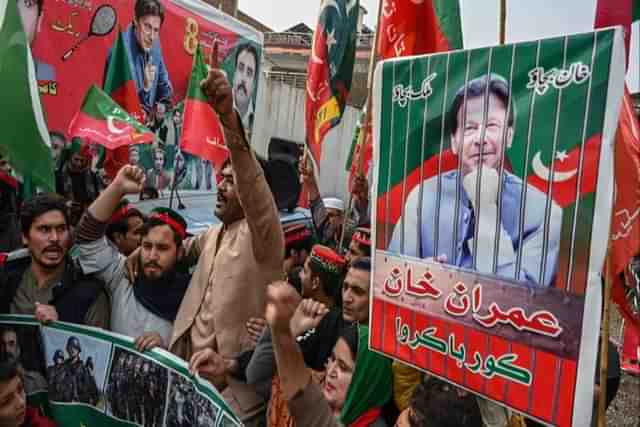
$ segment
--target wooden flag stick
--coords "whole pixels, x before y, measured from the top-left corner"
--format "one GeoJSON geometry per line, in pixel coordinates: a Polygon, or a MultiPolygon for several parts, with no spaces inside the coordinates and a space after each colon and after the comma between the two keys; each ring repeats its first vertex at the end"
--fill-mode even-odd
{"type": "MultiPolygon", "coordinates": [[[[597,413],[598,417],[598,427],[606,427],[606,397],[608,366],[608,351],[609,331],[611,287],[611,265],[610,256],[608,255],[606,260],[603,303],[603,308],[600,343],[600,357],[598,398],[598,409],[597,413]]],[[[610,250],[611,245],[608,246],[610,250]]]]}
{"type": "Polygon", "coordinates": [[[506,22],[507,0],[500,0],[500,11],[499,34],[499,44],[504,46],[506,38],[506,22]]]}
{"type": "MultiPolygon", "coordinates": [[[[365,130],[367,125],[367,117],[370,117],[372,105],[372,85],[373,75],[377,61],[377,49],[378,39],[380,35],[380,24],[384,0],[379,0],[378,5],[378,11],[376,29],[372,46],[368,73],[367,88],[367,114],[365,117],[365,123],[362,125],[361,132],[365,130]]],[[[342,253],[345,239],[346,220],[352,216],[353,202],[353,194],[350,193],[348,206],[344,217],[338,249],[338,253],[342,253]]],[[[358,140],[354,149],[354,153],[358,153],[356,174],[360,176],[363,172],[363,154],[366,138],[366,134],[365,137],[358,140]]]]}

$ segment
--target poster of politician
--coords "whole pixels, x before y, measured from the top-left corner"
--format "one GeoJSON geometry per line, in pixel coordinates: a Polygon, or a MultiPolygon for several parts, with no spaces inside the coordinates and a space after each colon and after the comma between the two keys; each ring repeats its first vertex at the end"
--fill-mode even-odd
{"type": "Polygon", "coordinates": [[[488,405],[501,404],[550,426],[587,426],[591,415],[601,300],[601,277],[611,215],[613,180],[612,145],[624,80],[621,31],[607,30],[502,46],[385,61],[377,67],[374,82],[375,243],[371,347],[480,395],[488,405]]]}
{"type": "MultiPolygon", "coordinates": [[[[23,25],[32,49],[39,89],[49,129],[56,146],[55,153],[58,158],[59,146],[67,146],[75,135],[69,134],[69,125],[80,108],[87,90],[94,84],[102,88],[137,119],[155,133],[156,139],[145,163],[148,185],[161,193],[171,187],[175,176],[181,189],[211,189],[212,175],[211,164],[179,151],[183,127],[183,102],[186,96],[195,52],[199,45],[208,61],[214,44],[218,44],[219,60],[231,83],[235,108],[239,111],[244,126],[250,135],[253,124],[263,45],[262,34],[211,6],[196,0],[130,0],[115,2],[88,0],[16,0],[23,25]]],[[[94,168],[110,171],[128,162],[130,157],[125,148],[108,157],[107,164],[94,161],[94,168]]],[[[56,161],[58,169],[65,166],[56,161]]]]}

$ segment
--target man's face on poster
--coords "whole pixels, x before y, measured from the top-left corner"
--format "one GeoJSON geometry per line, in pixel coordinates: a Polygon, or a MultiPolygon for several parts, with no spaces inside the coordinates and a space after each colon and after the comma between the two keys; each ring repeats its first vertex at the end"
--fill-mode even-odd
{"type": "Polygon", "coordinates": [[[129,164],[132,165],[138,165],[140,158],[139,148],[136,146],[130,146],[129,151],[129,164]]]}
{"type": "Polygon", "coordinates": [[[159,36],[160,28],[162,22],[160,16],[150,15],[146,15],[135,21],[135,36],[140,46],[146,51],[150,51],[155,41],[159,36]]]}
{"type": "Polygon", "coordinates": [[[20,355],[20,348],[19,346],[16,332],[12,330],[5,330],[0,337],[0,354],[8,354],[12,355],[14,359],[19,359],[20,355]]]}
{"type": "Polygon", "coordinates": [[[30,45],[32,45],[40,26],[40,14],[38,2],[37,0],[17,0],[17,4],[25,34],[30,45]]]}
{"type": "Polygon", "coordinates": [[[507,148],[511,147],[513,136],[513,129],[508,124],[505,105],[502,100],[493,94],[489,94],[486,122],[484,118],[485,97],[481,96],[467,99],[466,120],[464,116],[465,109],[462,103],[457,113],[457,127],[452,136],[452,149],[455,154],[462,157],[462,174],[466,175],[479,167],[481,161],[487,167],[498,170],[503,154],[503,137],[507,148]]]}
{"type": "Polygon", "coordinates": [[[242,50],[238,56],[234,75],[233,88],[233,95],[237,106],[242,114],[246,112],[250,102],[253,91],[256,69],[256,59],[252,52],[248,50],[242,50]]]}

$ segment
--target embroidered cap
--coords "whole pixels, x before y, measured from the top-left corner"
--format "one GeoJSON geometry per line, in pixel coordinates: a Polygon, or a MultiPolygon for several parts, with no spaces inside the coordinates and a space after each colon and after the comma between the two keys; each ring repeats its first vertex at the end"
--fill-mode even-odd
{"type": "Polygon", "coordinates": [[[371,247],[371,244],[370,229],[368,228],[362,227],[358,227],[355,231],[352,237],[352,239],[360,244],[371,247]]]}
{"type": "Polygon", "coordinates": [[[340,275],[343,273],[346,266],[346,260],[333,250],[328,247],[320,245],[314,245],[310,255],[310,262],[314,264],[321,269],[331,273],[340,275]]]}
{"type": "Polygon", "coordinates": [[[325,206],[325,208],[331,209],[335,209],[343,212],[345,208],[344,203],[341,199],[336,198],[332,197],[326,197],[328,198],[323,198],[323,202],[325,206]]]}

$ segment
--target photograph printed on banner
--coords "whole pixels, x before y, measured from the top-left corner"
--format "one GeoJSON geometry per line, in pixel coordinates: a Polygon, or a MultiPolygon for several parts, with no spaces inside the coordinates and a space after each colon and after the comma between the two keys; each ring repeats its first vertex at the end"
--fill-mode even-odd
{"type": "Polygon", "coordinates": [[[145,427],[156,427],[163,426],[163,419],[166,400],[166,395],[168,379],[168,370],[152,360],[132,351],[116,346],[113,356],[105,394],[107,410],[107,414],[119,419],[136,423],[145,427]]]}
{"type": "Polygon", "coordinates": [[[166,427],[185,427],[194,425],[203,426],[215,426],[218,415],[221,411],[214,403],[196,390],[191,380],[175,372],[171,372],[171,379],[168,410],[167,409],[166,427]]]}
{"type": "Polygon", "coordinates": [[[374,107],[375,150],[375,253],[371,323],[371,347],[551,425],[568,425],[590,411],[600,314],[601,285],[611,214],[613,175],[612,137],[624,82],[621,35],[605,30],[499,46],[396,59],[384,62],[376,69],[374,107]],[[558,390],[574,390],[581,387],[580,399],[558,390]],[[554,405],[539,405],[540,398],[559,402],[554,405]]]}
{"type": "Polygon", "coordinates": [[[39,392],[47,392],[47,386],[46,372],[44,364],[44,355],[39,327],[38,325],[21,325],[13,323],[6,323],[2,322],[0,325],[0,355],[3,358],[11,357],[17,360],[20,364],[23,370],[23,382],[26,394],[29,395],[39,392]]]}
{"type": "Polygon", "coordinates": [[[49,387],[49,398],[51,402],[70,403],[81,403],[90,405],[101,409],[104,408],[104,400],[103,396],[108,360],[111,350],[111,343],[84,335],[53,328],[43,327],[43,337],[47,367],[47,375],[49,387]]]}

